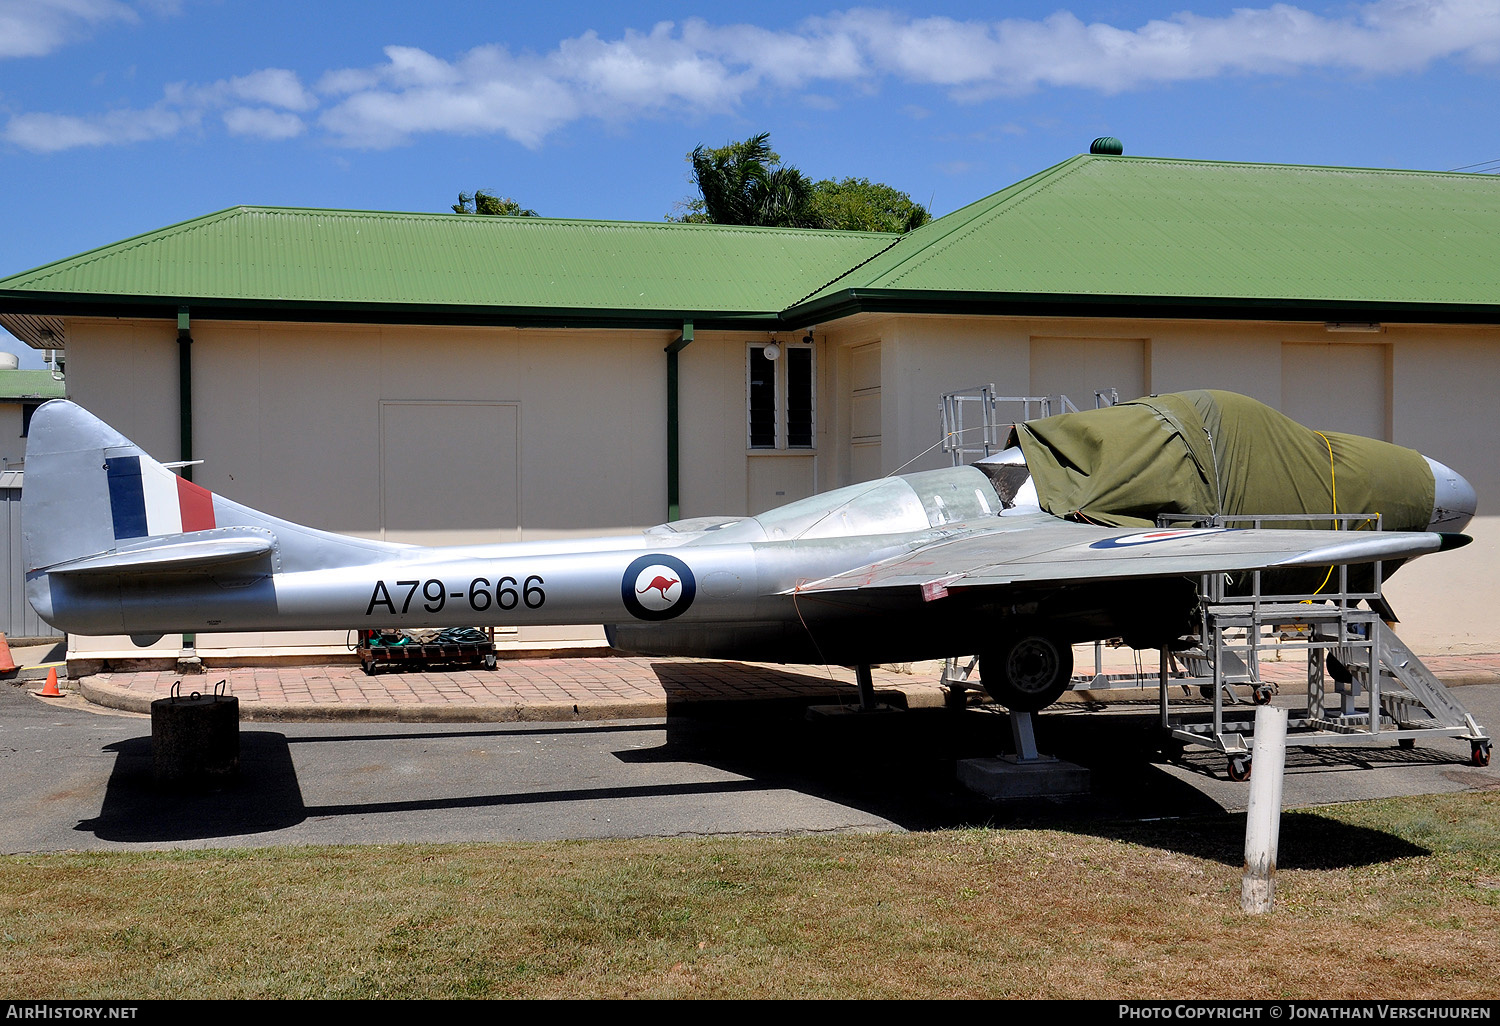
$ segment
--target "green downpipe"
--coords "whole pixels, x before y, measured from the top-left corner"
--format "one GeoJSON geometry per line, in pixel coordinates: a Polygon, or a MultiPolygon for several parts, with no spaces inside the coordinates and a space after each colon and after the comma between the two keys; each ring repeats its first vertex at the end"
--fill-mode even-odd
{"type": "Polygon", "coordinates": [[[685,321],[679,338],[667,346],[664,350],[667,356],[666,384],[667,392],[667,518],[668,522],[680,519],[680,456],[679,433],[680,414],[679,395],[679,352],[693,341],[693,322],[685,321]]]}
{"type": "MultiPolygon", "coordinates": [[[[193,428],[191,404],[191,338],[189,309],[184,306],[179,308],[178,317],[180,450],[179,459],[184,462],[192,460],[192,432],[193,428]]],[[[191,465],[181,467],[182,476],[191,482],[193,476],[191,465]]]]}
{"type": "MultiPolygon", "coordinates": [[[[191,354],[190,316],[188,307],[182,305],[178,310],[179,385],[180,461],[190,461],[192,457],[191,354]]],[[[185,633],[182,637],[182,649],[196,651],[196,635],[185,633]]],[[[180,467],[181,475],[191,482],[193,476],[191,464],[180,467]]]]}

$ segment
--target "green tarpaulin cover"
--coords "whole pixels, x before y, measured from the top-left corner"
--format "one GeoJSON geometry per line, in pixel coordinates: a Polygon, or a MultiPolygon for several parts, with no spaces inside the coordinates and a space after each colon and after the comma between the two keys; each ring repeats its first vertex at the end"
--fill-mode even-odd
{"type": "MultiPolygon", "coordinates": [[[[1385,530],[1426,530],[1432,515],[1435,482],[1423,456],[1414,450],[1356,435],[1312,430],[1249,397],[1218,390],[1197,390],[1142,398],[1103,409],[1061,415],[1016,425],[1009,444],[1022,447],[1042,508],[1058,516],[1110,526],[1153,526],[1160,514],[1212,515],[1381,514],[1385,530]]],[[[1330,520],[1265,524],[1277,528],[1332,528],[1330,520]]]]}

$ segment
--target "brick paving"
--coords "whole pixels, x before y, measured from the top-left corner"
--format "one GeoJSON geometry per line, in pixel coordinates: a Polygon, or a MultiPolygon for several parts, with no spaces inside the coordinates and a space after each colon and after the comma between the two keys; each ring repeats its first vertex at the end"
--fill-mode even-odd
{"type": "MultiPolygon", "coordinates": [[[[658,717],[675,705],[742,700],[857,701],[853,671],[846,669],[714,661],[611,656],[502,660],[495,670],[462,668],[433,670],[383,670],[371,676],[354,664],[270,667],[212,668],[194,676],[154,670],[100,673],[73,682],[86,698],[98,704],[128,711],[149,712],[150,702],[170,695],[175,684],[182,694],[211,693],[221,679],[226,693],[238,697],[243,720],[383,719],[400,721],[445,720],[497,721],[658,717]]],[[[916,676],[878,667],[872,674],[879,698],[908,706],[942,703],[942,691],[936,682],[941,663],[930,675],[916,676]]]]}
{"type": "MultiPolygon", "coordinates": [[[[151,670],[100,673],[68,683],[95,704],[128,711],[149,712],[151,701],[168,696],[179,681],[181,694],[210,693],[221,679],[227,693],[239,698],[242,720],[523,721],[660,717],[691,704],[783,700],[851,704],[857,701],[853,671],[846,668],[598,655],[500,661],[498,669],[386,670],[368,676],[357,664],[220,668],[193,675],[151,670]]],[[[942,705],[944,695],[938,681],[942,663],[917,663],[908,673],[877,666],[872,675],[879,700],[910,708],[942,705]]],[[[1428,656],[1423,661],[1448,685],[1500,683],[1500,654],[1428,656]]],[[[1263,677],[1291,687],[1306,677],[1299,662],[1262,663],[1263,677]]],[[[1156,661],[1148,656],[1143,667],[1151,674],[1156,661]]],[[[1078,673],[1092,669],[1080,663],[1078,673]]]]}

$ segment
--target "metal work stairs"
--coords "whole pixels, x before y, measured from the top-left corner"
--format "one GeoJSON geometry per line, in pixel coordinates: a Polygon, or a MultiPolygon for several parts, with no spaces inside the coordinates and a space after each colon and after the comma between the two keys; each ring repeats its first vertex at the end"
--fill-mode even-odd
{"type": "MultiPolygon", "coordinates": [[[[1464,729],[1475,738],[1483,738],[1483,732],[1470,713],[1420,659],[1392,630],[1386,629],[1379,633],[1378,648],[1381,683],[1379,691],[1383,713],[1400,728],[1445,731],[1464,729]]],[[[1348,667],[1352,678],[1365,687],[1369,687],[1367,669],[1356,664],[1348,667]]]]}
{"type": "Polygon", "coordinates": [[[1267,639],[1296,624],[1295,644],[1278,643],[1279,650],[1306,649],[1307,693],[1305,709],[1289,711],[1287,746],[1341,745],[1384,742],[1411,748],[1420,737],[1452,737],[1469,741],[1474,765],[1489,764],[1491,740],[1460,701],[1373,610],[1357,608],[1343,600],[1326,603],[1221,600],[1203,602],[1200,649],[1179,654],[1212,700],[1211,717],[1171,715],[1166,668],[1160,676],[1161,724],[1174,744],[1204,745],[1228,756],[1230,777],[1243,780],[1250,772],[1248,724],[1242,715],[1226,717],[1224,699],[1233,702],[1233,685],[1249,685],[1257,703],[1270,701],[1276,688],[1261,678],[1260,652],[1267,639]]]}

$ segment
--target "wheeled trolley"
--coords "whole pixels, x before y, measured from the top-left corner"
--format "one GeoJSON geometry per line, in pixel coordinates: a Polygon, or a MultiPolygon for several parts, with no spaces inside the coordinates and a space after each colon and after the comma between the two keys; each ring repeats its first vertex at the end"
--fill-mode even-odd
{"type": "MultiPolygon", "coordinates": [[[[1261,653],[1268,647],[1306,650],[1306,707],[1289,711],[1287,746],[1395,743],[1408,748],[1424,737],[1454,737],[1469,741],[1474,765],[1489,765],[1492,739],[1384,620],[1380,564],[1375,563],[1369,588],[1350,589],[1350,566],[1334,567],[1318,590],[1310,594],[1264,594],[1261,572],[1252,573],[1247,588],[1233,594],[1224,575],[1207,575],[1200,586],[1199,647],[1176,655],[1197,672],[1194,677],[1169,676],[1169,654],[1163,650],[1158,684],[1161,726],[1171,749],[1200,745],[1225,754],[1230,778],[1242,781],[1250,776],[1253,716],[1225,709],[1225,694],[1237,684],[1249,687],[1256,703],[1268,703],[1278,687],[1261,676],[1261,653]],[[1211,713],[1172,708],[1171,686],[1196,682],[1212,699],[1211,713]]],[[[1213,517],[1205,526],[1276,526],[1275,521],[1308,517],[1213,517]]],[[[1378,514],[1333,517],[1339,530],[1373,522],[1378,530],[1378,514]]]]}
{"type": "Polygon", "coordinates": [[[362,631],[356,653],[365,672],[373,676],[382,667],[427,668],[441,666],[481,665],[490,670],[497,668],[497,657],[493,639],[475,628],[441,632],[431,639],[418,640],[399,632],[391,635],[362,631]]]}

